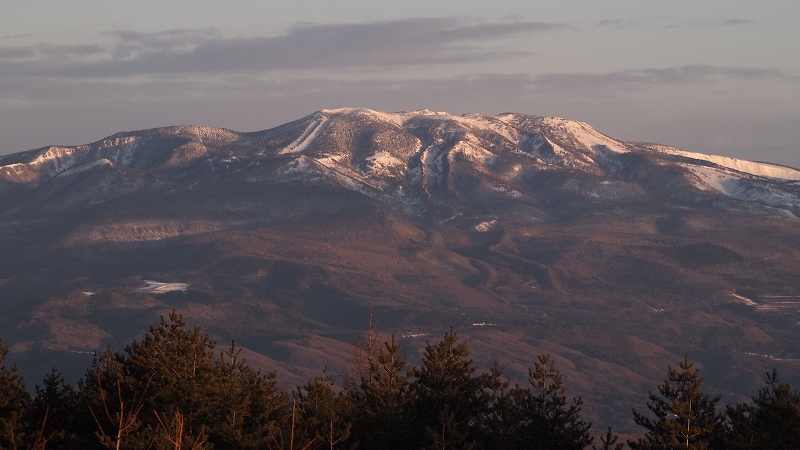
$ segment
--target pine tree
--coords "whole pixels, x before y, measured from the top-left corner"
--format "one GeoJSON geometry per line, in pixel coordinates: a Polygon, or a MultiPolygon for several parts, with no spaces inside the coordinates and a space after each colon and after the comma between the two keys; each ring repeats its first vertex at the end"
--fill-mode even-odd
{"type": "Polygon", "coordinates": [[[720,397],[710,398],[701,392],[703,379],[699,376],[686,355],[678,370],[668,366],[668,379],[658,386],[659,395],[650,392],[647,407],[656,417],[654,421],[633,409],[635,422],[649,430],[645,436],[636,441],[628,441],[629,446],[634,449],[681,449],[702,450],[716,447],[724,435],[724,416],[716,411],[716,405],[720,397]]]}
{"type": "Polygon", "coordinates": [[[486,410],[479,417],[481,437],[479,441],[483,442],[483,447],[489,449],[503,450],[517,448],[515,443],[523,417],[523,411],[518,401],[521,397],[519,386],[511,387],[511,380],[503,379],[503,369],[496,366],[484,375],[485,381],[484,394],[486,410]]]}
{"type": "Polygon", "coordinates": [[[281,420],[289,413],[288,398],[284,392],[278,392],[275,372],[264,374],[259,371],[255,371],[246,364],[246,360],[240,357],[241,349],[237,349],[235,341],[232,341],[230,348],[219,356],[216,362],[217,372],[214,385],[213,395],[216,400],[217,408],[209,430],[211,441],[221,448],[235,448],[244,450],[265,448],[271,441],[271,434],[278,430],[281,420]]]}
{"type": "Polygon", "coordinates": [[[467,449],[476,447],[479,443],[479,430],[480,416],[486,412],[486,399],[482,392],[487,382],[484,376],[475,374],[478,368],[470,357],[470,351],[466,341],[459,343],[458,336],[451,328],[437,344],[426,343],[422,366],[415,371],[414,389],[417,393],[417,409],[422,426],[426,428],[429,434],[425,447],[432,449],[467,449]]]}
{"type": "Polygon", "coordinates": [[[603,445],[600,449],[593,444],[592,447],[593,450],[623,450],[623,443],[617,443],[619,436],[612,434],[612,427],[609,426],[607,432],[606,436],[600,438],[600,440],[603,445]]]}
{"type": "MultiPolygon", "coordinates": [[[[108,430],[119,432],[123,422],[120,418],[120,413],[126,413],[124,448],[146,448],[163,435],[162,418],[176,417],[176,410],[181,415],[186,436],[200,436],[216,405],[211,394],[214,387],[215,368],[212,360],[215,343],[197,327],[189,331],[183,318],[173,310],[166,318],[162,316],[158,327],[151,326],[143,339],[134,341],[125,348],[124,352],[114,352],[109,348],[103,356],[96,358],[87,374],[85,382],[87,402],[97,422],[99,432],[108,434],[108,430]]],[[[114,441],[124,438],[108,435],[114,441]]]]}
{"type": "Polygon", "coordinates": [[[234,342],[228,351],[214,358],[216,343],[197,326],[189,330],[182,316],[173,311],[166,317],[161,317],[160,326],[151,326],[143,339],[134,341],[121,352],[108,351],[94,361],[83,384],[87,403],[98,420],[98,429],[119,430],[120,425],[106,416],[117,417],[124,407],[128,409],[128,417],[136,420],[126,426],[125,447],[134,448],[174,446],[179,439],[183,448],[203,447],[207,444],[222,448],[255,449],[264,448],[278,430],[288,410],[288,397],[276,388],[275,373],[265,374],[252,370],[240,356],[234,342]],[[141,413],[133,415],[131,408],[141,403],[141,413]],[[100,414],[108,408],[109,414],[100,414]]]}
{"type": "Polygon", "coordinates": [[[731,425],[731,435],[727,446],[732,449],[751,449],[755,450],[768,449],[773,450],[796,449],[800,444],[800,393],[793,390],[791,385],[778,383],[777,371],[773,369],[772,374],[767,373],[767,387],[761,389],[757,397],[753,399],[753,405],[742,404],[734,406],[728,405],[727,412],[731,425]]]}
{"type": "Polygon", "coordinates": [[[169,419],[163,418],[156,412],[156,417],[161,427],[162,432],[155,434],[152,438],[150,447],[159,450],[211,450],[214,446],[208,443],[208,437],[202,425],[196,435],[188,434],[185,425],[185,418],[179,409],[175,409],[174,416],[169,419]]]}
{"type": "Polygon", "coordinates": [[[353,426],[349,442],[359,442],[360,448],[381,449],[401,449],[412,448],[416,438],[414,398],[416,394],[410,383],[410,375],[406,369],[408,364],[406,355],[400,356],[401,348],[393,334],[387,341],[379,341],[379,336],[372,323],[363,343],[355,348],[353,366],[344,374],[345,382],[345,400],[349,406],[349,416],[353,426]]]}
{"type": "Polygon", "coordinates": [[[347,440],[351,434],[352,424],[346,417],[347,399],[344,395],[335,393],[333,389],[333,382],[328,374],[324,372],[322,377],[318,376],[309,381],[305,386],[295,392],[295,396],[300,416],[304,424],[302,428],[320,444],[319,448],[332,450],[347,440]]]}
{"type": "Polygon", "coordinates": [[[590,445],[593,439],[589,434],[590,424],[580,419],[580,408],[583,403],[581,397],[568,402],[562,374],[556,368],[549,355],[541,355],[533,368],[529,368],[529,381],[533,390],[517,390],[518,402],[522,408],[523,419],[519,429],[516,449],[582,449],[590,445]]]}
{"type": "Polygon", "coordinates": [[[54,366],[50,373],[46,374],[40,387],[37,383],[35,387],[36,394],[33,399],[31,420],[32,424],[38,426],[48,440],[47,447],[68,450],[86,449],[92,443],[78,432],[81,428],[92,428],[94,424],[89,420],[82,407],[78,393],[74,387],[65,383],[64,378],[54,366]]]}
{"type": "Polygon", "coordinates": [[[30,397],[25,389],[23,377],[17,373],[18,369],[16,362],[9,367],[5,366],[5,360],[10,351],[8,346],[3,344],[2,336],[0,338],[0,447],[11,448],[21,448],[27,437],[26,430],[27,423],[25,419],[30,407],[30,397]]]}
{"type": "Polygon", "coordinates": [[[210,389],[214,386],[215,370],[213,360],[216,343],[196,325],[191,331],[186,329],[187,322],[174,309],[166,318],[162,316],[159,327],[152,326],[141,341],[135,340],[125,348],[125,356],[123,360],[127,382],[141,392],[146,385],[149,393],[146,404],[148,421],[158,430],[159,424],[150,419],[149,411],[172,415],[177,408],[185,418],[185,424],[190,433],[196,432],[201,423],[210,416],[215,405],[212,401],[210,389]]]}

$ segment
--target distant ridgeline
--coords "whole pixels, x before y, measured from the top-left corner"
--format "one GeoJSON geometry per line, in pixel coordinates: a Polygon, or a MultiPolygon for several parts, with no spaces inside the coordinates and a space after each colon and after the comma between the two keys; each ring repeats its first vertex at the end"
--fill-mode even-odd
{"type": "MultiPolygon", "coordinates": [[[[439,342],[426,344],[421,366],[410,367],[394,337],[381,334],[372,326],[363,333],[341,375],[340,387],[324,372],[291,392],[277,389],[276,374],[253,371],[241,357],[234,341],[227,350],[217,353],[215,342],[198,327],[190,328],[174,310],[140,340],[134,340],[121,353],[110,349],[97,356],[76,388],[67,384],[54,367],[30,397],[15,365],[4,365],[10,350],[0,342],[0,444],[3,448],[54,449],[152,448],[199,449],[314,449],[318,448],[425,449],[621,449],[623,445],[610,429],[593,437],[595,429],[580,417],[582,399],[568,397],[562,375],[548,355],[539,356],[524,386],[513,384],[498,366],[482,373],[470,358],[470,348],[451,328],[439,342]]],[[[779,382],[775,372],[767,376],[767,384],[749,404],[727,405],[723,413],[717,408],[720,398],[711,398],[701,391],[702,379],[686,357],[677,368],[669,367],[666,380],[650,396],[647,413],[633,412],[636,423],[645,428],[643,436],[626,442],[632,449],[790,449],[800,444],[800,393],[779,382]]]]}
{"type": "MultiPolygon", "coordinates": [[[[191,125],[122,132],[81,146],[52,146],[0,157],[0,332],[22,369],[3,373],[10,393],[0,395],[0,447],[33,448],[151,447],[280,448],[507,448],[584,446],[611,424],[621,439],[637,439],[638,421],[655,447],[676,446],[688,424],[689,445],[735,448],[738,437],[756,442],[771,432],[773,411],[795,408],[794,391],[773,379],[761,394],[763,369],[778,369],[783,382],[800,382],[800,169],[691,152],[667,146],[615,139],[578,120],[511,113],[454,115],[426,110],[389,113],[347,108],[321,111],[268,130],[245,132],[191,125]],[[662,389],[670,406],[674,395],[709,409],[671,410],[653,399],[651,415],[632,416],[630,410],[647,402],[646,392],[662,380],[665,366],[689,353],[697,365],[680,368],[662,389]],[[388,336],[365,339],[346,377],[338,374],[370,312],[376,312],[410,355],[406,361],[388,336]],[[173,308],[192,313],[192,320],[223,342],[235,337],[238,345],[220,356],[206,336],[170,316],[138,342],[142,330],[173,308]],[[736,403],[758,394],[756,404],[734,407],[722,416],[693,387],[701,366],[707,391],[736,403]],[[21,387],[20,373],[31,381],[54,364],[59,367],[31,399],[21,387]],[[450,332],[438,345],[424,345],[451,325],[469,340],[469,349],[450,332]],[[120,351],[99,356],[87,373],[88,355],[111,345],[120,351]],[[586,399],[582,405],[565,396],[559,373],[569,381],[571,396],[586,399]],[[241,362],[245,354],[250,367],[275,370],[277,375],[259,374],[241,362]],[[293,393],[280,388],[305,385],[293,393]]],[[[794,419],[778,431],[789,434],[800,421],[794,419]]]]}

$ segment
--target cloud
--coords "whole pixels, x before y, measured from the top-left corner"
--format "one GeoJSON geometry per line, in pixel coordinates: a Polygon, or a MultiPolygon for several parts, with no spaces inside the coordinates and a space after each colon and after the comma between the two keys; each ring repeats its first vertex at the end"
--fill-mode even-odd
{"type": "Polygon", "coordinates": [[[735,18],[731,18],[722,22],[720,25],[723,26],[730,26],[747,25],[755,23],[755,21],[750,19],[735,18]]]}
{"type": "Polygon", "coordinates": [[[84,56],[100,54],[105,53],[105,49],[97,45],[84,45],[78,44],[76,45],[44,45],[37,47],[37,51],[44,55],[52,57],[59,57],[84,56]]]}
{"type": "Polygon", "coordinates": [[[761,68],[731,67],[719,67],[701,64],[696,64],[666,68],[651,68],[633,69],[604,73],[546,73],[535,76],[535,84],[542,88],[556,90],[565,90],[579,88],[639,88],[643,87],[670,84],[704,83],[724,78],[729,79],[754,80],[771,79],[790,79],[779,69],[761,68]]]}
{"type": "Polygon", "coordinates": [[[32,35],[28,33],[24,33],[26,34],[22,34],[6,35],[0,36],[0,39],[4,40],[13,39],[18,39],[28,37],[32,35]]]}
{"type": "Polygon", "coordinates": [[[521,34],[554,31],[570,28],[562,24],[532,21],[470,24],[454,18],[418,18],[392,21],[349,24],[296,24],[281,35],[238,38],[225,38],[215,29],[189,30],[172,30],[150,33],[121,30],[105,34],[115,41],[105,52],[87,48],[83,55],[95,55],[94,59],[55,60],[44,53],[35,61],[26,61],[0,69],[0,76],[19,76],[120,78],[144,75],[195,74],[359,68],[381,68],[495,61],[533,55],[528,51],[515,50],[491,45],[521,34]]]}
{"type": "MultiPolygon", "coordinates": [[[[713,153],[723,151],[743,157],[800,165],[797,149],[800,116],[789,106],[791,114],[772,105],[767,109],[732,98],[701,97],[696,100],[714,105],[709,109],[698,109],[682,100],[672,101],[675,90],[669,90],[669,97],[651,95],[643,84],[641,91],[616,95],[617,84],[591,85],[584,91],[557,91],[551,86],[543,86],[535,76],[523,73],[505,75],[489,73],[466,74],[454,76],[424,76],[382,79],[369,72],[360,74],[360,78],[330,77],[325,73],[276,79],[256,73],[237,73],[208,77],[162,76],[144,80],[116,79],[20,79],[0,90],[0,153],[25,150],[49,144],[70,145],[85,144],[120,131],[190,123],[225,127],[240,131],[262,130],[300,118],[322,108],[361,106],[384,111],[411,110],[426,108],[458,114],[473,112],[492,114],[507,112],[563,116],[586,121],[617,138],[663,143],[694,151],[713,153]],[[757,138],[763,145],[748,148],[722,146],[757,138]],[[606,94],[601,101],[586,92],[606,94]],[[771,145],[783,153],[766,153],[771,145]],[[766,152],[759,156],[748,156],[752,151],[766,152]],[[714,147],[716,135],[726,138],[716,142],[719,150],[714,147]]],[[[686,69],[689,76],[725,77],[724,69],[713,66],[693,66],[686,69]]]]}
{"type": "Polygon", "coordinates": [[[617,19],[606,19],[600,21],[595,25],[598,27],[611,27],[620,28],[623,26],[624,22],[623,20],[617,19]]]}
{"type": "MultiPolygon", "coordinates": [[[[253,98],[269,99],[290,98],[319,99],[323,98],[342,99],[353,97],[360,99],[386,98],[385,109],[392,109],[391,103],[402,103],[404,99],[417,96],[425,101],[453,97],[459,97],[474,103],[476,99],[504,97],[511,100],[532,86],[532,78],[526,74],[499,75],[487,73],[428,78],[388,79],[374,78],[340,79],[317,76],[292,77],[276,80],[254,74],[246,75],[227,75],[213,78],[163,77],[133,83],[123,79],[96,80],[74,79],[69,78],[55,82],[46,78],[20,79],[5,83],[6,88],[0,92],[0,104],[15,102],[19,104],[40,105],[84,103],[113,105],[149,102],[161,103],[190,101],[194,99],[253,98]]],[[[315,107],[331,106],[326,102],[315,107]]]]}
{"type": "Polygon", "coordinates": [[[6,46],[0,46],[0,59],[32,60],[46,58],[52,60],[98,54],[106,51],[102,48],[95,45],[53,45],[42,44],[34,46],[18,46],[14,47],[6,46]]]}
{"type": "Polygon", "coordinates": [[[495,113],[526,110],[534,101],[530,77],[524,74],[512,75],[480,74],[440,77],[417,77],[410,79],[334,79],[323,76],[291,77],[277,81],[254,74],[233,74],[216,78],[162,77],[135,83],[125,79],[97,80],[75,79],[52,80],[44,78],[14,81],[7,89],[0,89],[0,154],[40,147],[47,144],[72,145],[84,144],[120,131],[190,123],[225,127],[242,131],[261,130],[297,119],[320,109],[355,106],[391,111],[428,108],[456,113],[476,112],[495,113]]]}
{"type": "Polygon", "coordinates": [[[7,46],[2,46],[0,49],[0,59],[18,59],[34,57],[36,53],[32,47],[26,46],[17,46],[13,47],[7,46]]]}
{"type": "Polygon", "coordinates": [[[714,20],[706,18],[702,18],[688,22],[678,23],[668,23],[662,27],[666,29],[676,29],[687,28],[700,30],[705,29],[725,27],[731,27],[754,24],[756,20],[741,18],[731,18],[724,20],[714,20]]]}

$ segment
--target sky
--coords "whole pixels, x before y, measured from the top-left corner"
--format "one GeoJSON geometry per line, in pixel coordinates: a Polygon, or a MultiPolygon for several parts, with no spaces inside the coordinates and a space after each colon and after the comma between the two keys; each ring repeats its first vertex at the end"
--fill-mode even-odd
{"type": "Polygon", "coordinates": [[[384,111],[428,109],[456,114],[513,112],[578,119],[617,139],[660,143],[688,150],[800,167],[800,40],[796,31],[800,1],[708,0],[698,1],[604,0],[579,1],[369,0],[218,1],[195,0],[72,0],[66,1],[4,0],[0,17],[0,155],[51,145],[83,145],[118,132],[183,124],[217,126],[239,131],[256,131],[271,128],[326,108],[363,107],[384,111]]]}

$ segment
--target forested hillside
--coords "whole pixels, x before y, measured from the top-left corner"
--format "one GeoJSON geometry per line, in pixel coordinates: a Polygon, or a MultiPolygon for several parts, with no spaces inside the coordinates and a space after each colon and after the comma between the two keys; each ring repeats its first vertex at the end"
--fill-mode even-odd
{"type": "MultiPolygon", "coordinates": [[[[502,367],[480,368],[471,359],[469,346],[452,328],[438,341],[427,341],[420,366],[411,366],[394,336],[386,336],[371,326],[363,332],[341,374],[322,373],[295,389],[279,390],[276,374],[253,370],[242,357],[234,342],[223,349],[198,327],[191,327],[175,310],[119,352],[110,348],[97,356],[75,387],[67,384],[54,366],[30,396],[8,349],[0,340],[0,447],[12,449],[335,449],[622,449],[623,444],[610,427],[589,423],[581,418],[582,399],[570,396],[567,382],[548,354],[540,356],[523,381],[506,379],[502,367]]],[[[711,398],[702,391],[702,378],[686,356],[677,368],[668,367],[666,380],[652,392],[645,411],[632,412],[642,436],[626,441],[632,449],[791,449],[800,444],[800,393],[779,382],[777,372],[768,373],[767,384],[749,403],[721,407],[720,397],[711,398]]]]}

